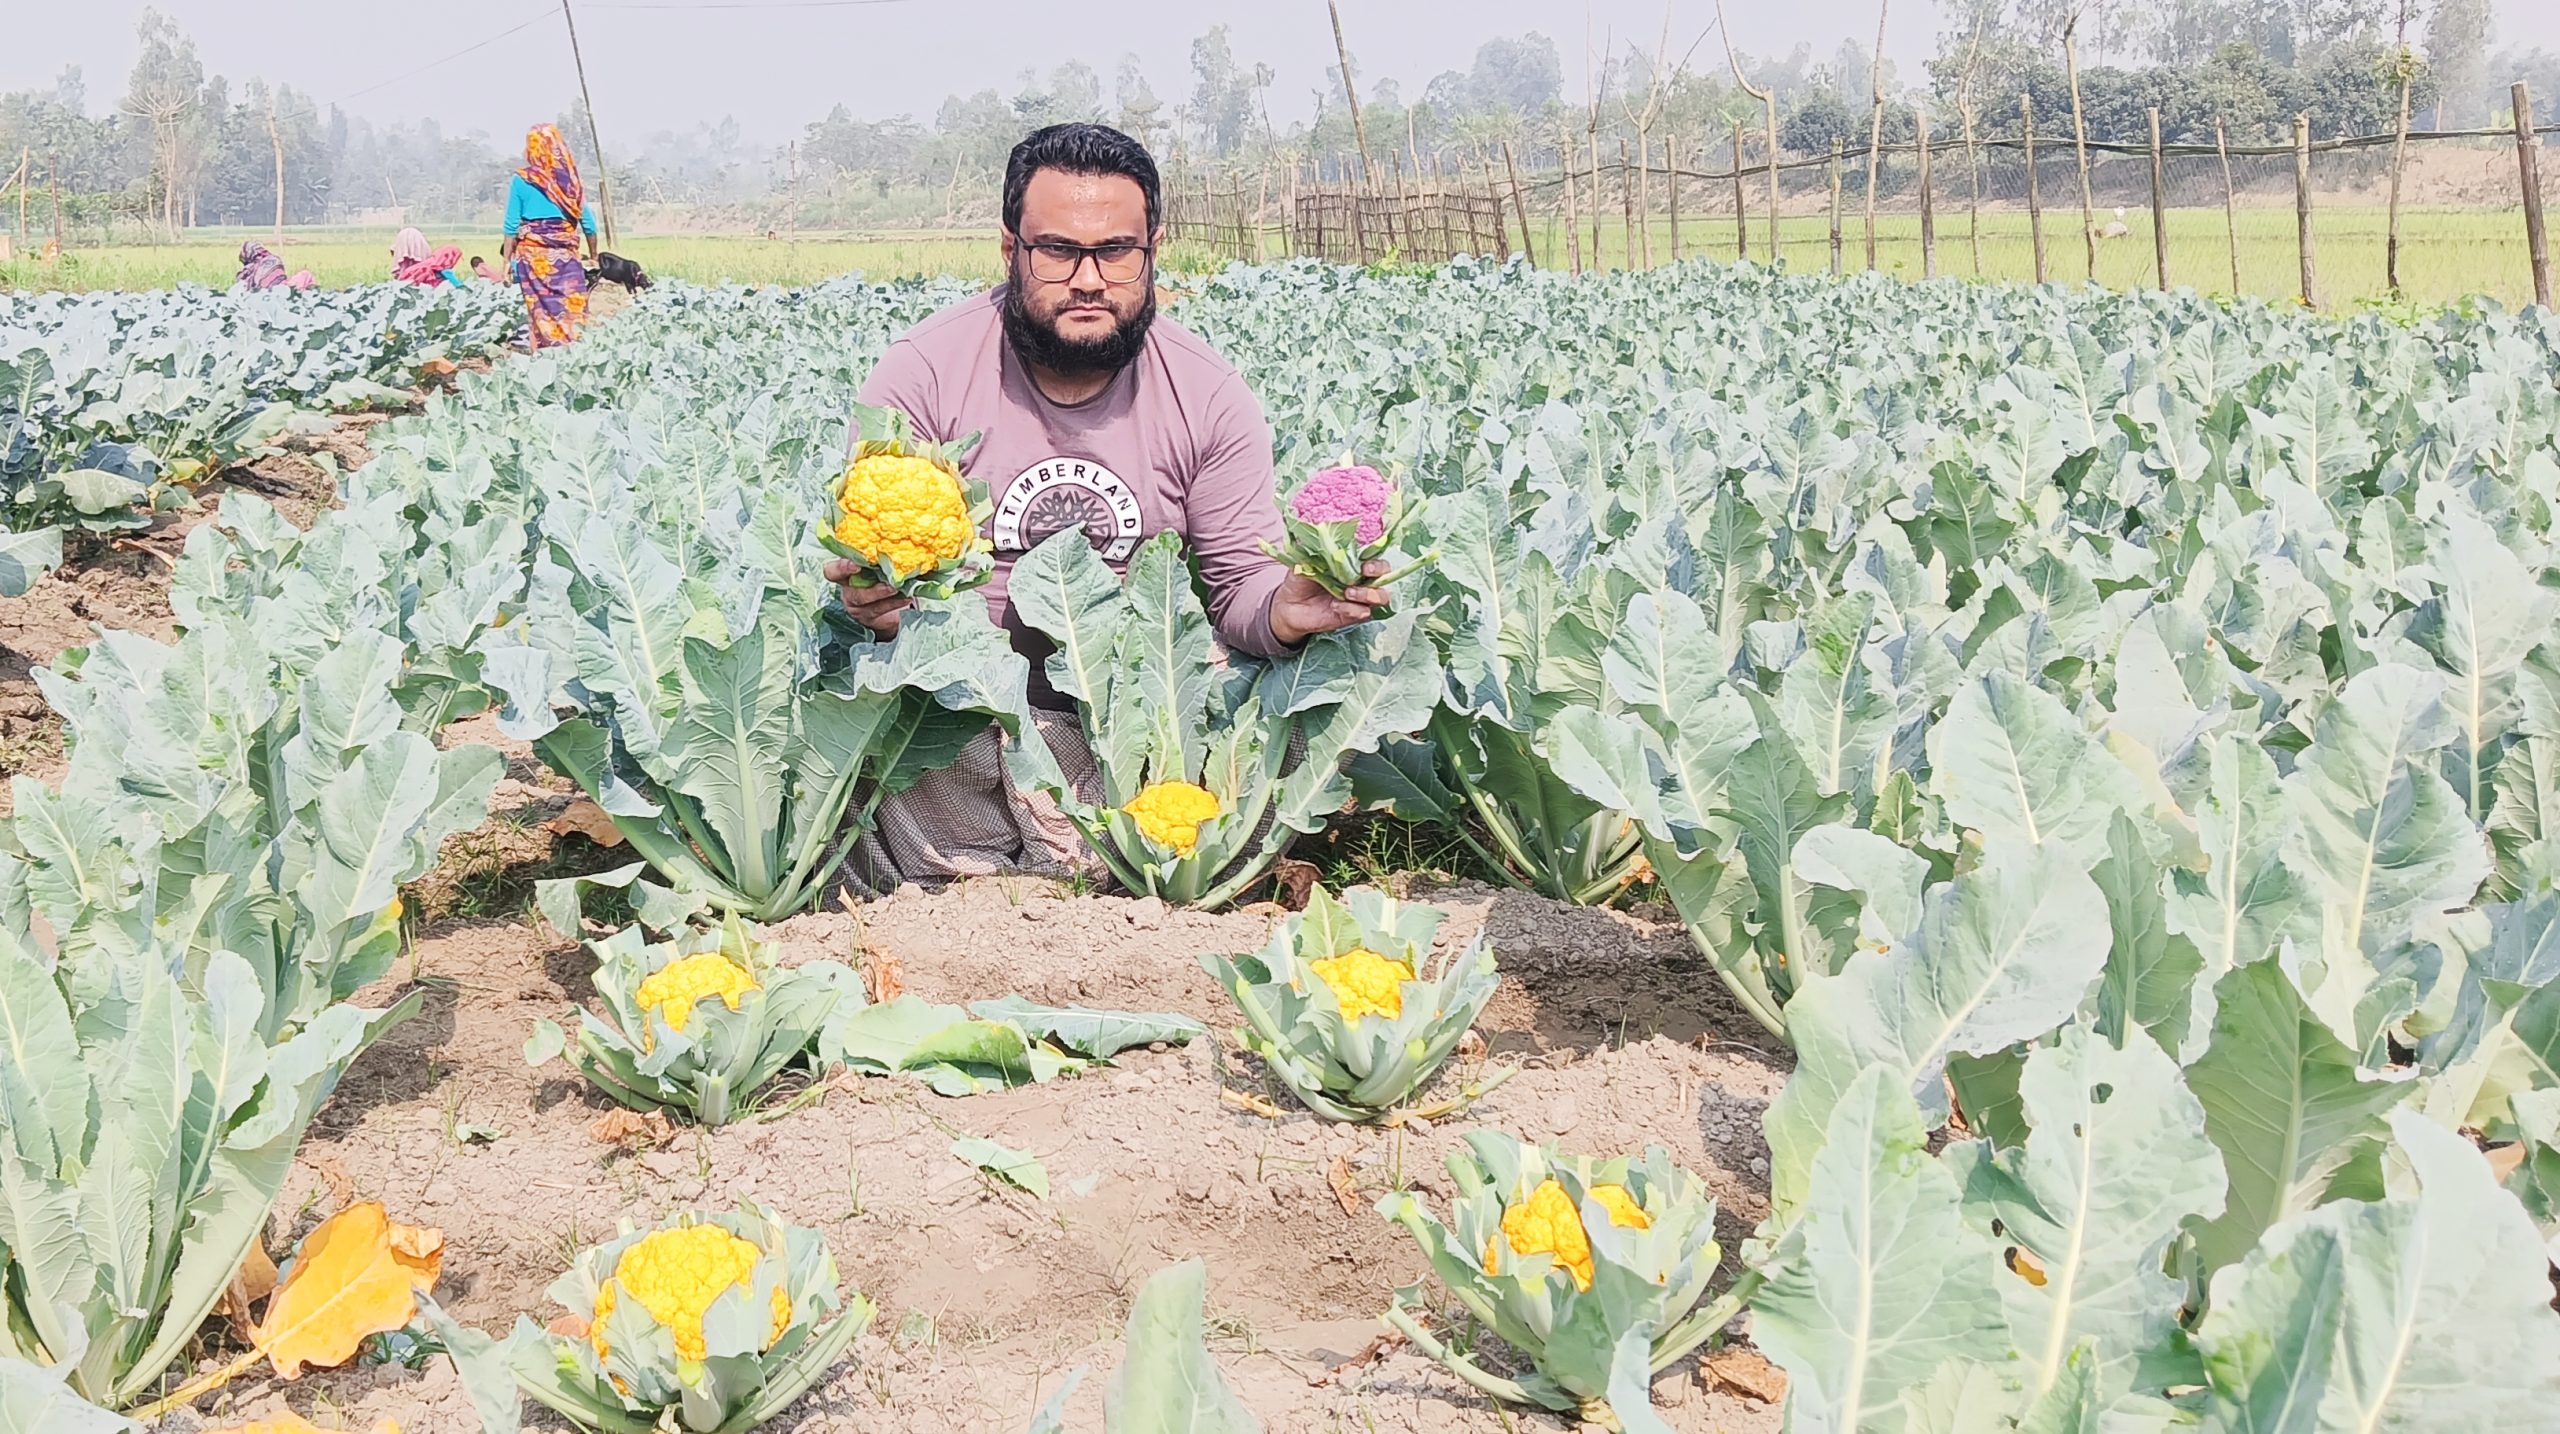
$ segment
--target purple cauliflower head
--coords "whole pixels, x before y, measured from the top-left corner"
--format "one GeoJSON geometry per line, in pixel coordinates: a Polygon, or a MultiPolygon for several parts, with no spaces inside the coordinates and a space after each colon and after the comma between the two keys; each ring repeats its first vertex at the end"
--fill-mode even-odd
{"type": "Polygon", "coordinates": [[[1291,514],[1304,523],[1321,523],[1357,519],[1356,541],[1364,546],[1378,541],[1384,536],[1390,491],[1388,480],[1368,465],[1326,469],[1315,474],[1290,498],[1291,514]]]}

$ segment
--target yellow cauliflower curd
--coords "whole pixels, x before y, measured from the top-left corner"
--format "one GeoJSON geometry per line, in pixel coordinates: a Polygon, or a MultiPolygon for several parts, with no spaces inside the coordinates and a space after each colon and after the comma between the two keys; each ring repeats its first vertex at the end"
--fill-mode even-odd
{"type": "Polygon", "coordinates": [[[838,542],[884,568],[893,566],[899,578],[929,573],[965,555],[977,533],[960,479],[951,470],[927,458],[881,454],[862,458],[846,471],[837,492],[838,519],[833,531],[838,542]]]}
{"type": "MultiPolygon", "coordinates": [[[[1488,1274],[1498,1273],[1499,1247],[1507,1243],[1515,1256],[1546,1253],[1553,1257],[1556,1267],[1570,1271],[1578,1289],[1589,1290],[1593,1280],[1594,1260],[1588,1236],[1576,1205],[1560,1183],[1550,1177],[1534,1189],[1528,1198],[1506,1209],[1501,1222],[1501,1237],[1486,1244],[1484,1267],[1488,1274]]],[[[1589,1186],[1589,1196],[1605,1208],[1614,1227],[1649,1229],[1650,1219],[1624,1188],[1613,1183],[1589,1186]]]]}
{"type": "Polygon", "coordinates": [[[1144,789],[1121,809],[1134,820],[1145,839],[1187,858],[1197,847],[1199,826],[1221,814],[1220,800],[1206,789],[1187,782],[1160,782],[1144,789]]]}
{"type": "Polygon", "coordinates": [[[634,996],[643,1013],[659,1012],[672,1030],[683,1032],[697,1002],[715,997],[722,999],[730,1010],[738,1010],[744,993],[761,988],[754,975],[718,952],[703,952],[675,960],[643,980],[634,996]]]}
{"type": "MultiPolygon", "coordinates": [[[[588,1337],[600,1361],[607,1357],[606,1318],[624,1296],[630,1297],[672,1334],[677,1355],[681,1360],[700,1361],[706,1357],[702,1323],[709,1306],[731,1287],[751,1284],[754,1269],[763,1252],[754,1244],[714,1223],[654,1231],[624,1250],[616,1262],[613,1276],[600,1286],[588,1337]]],[[[779,1283],[772,1294],[773,1321],[765,1343],[769,1349],[789,1325],[792,1305],[779,1283]]]]}
{"type": "Polygon", "coordinates": [[[1309,962],[1310,970],[1332,990],[1345,1020],[1354,1022],[1372,1012],[1393,1019],[1401,1016],[1401,983],[1413,978],[1411,967],[1361,946],[1343,955],[1309,962]]]}

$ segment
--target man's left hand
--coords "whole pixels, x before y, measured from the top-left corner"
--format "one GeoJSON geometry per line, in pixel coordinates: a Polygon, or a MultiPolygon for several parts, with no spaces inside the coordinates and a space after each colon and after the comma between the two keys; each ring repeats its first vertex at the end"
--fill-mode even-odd
{"type": "MultiPolygon", "coordinates": [[[[1294,647],[1317,635],[1347,628],[1372,618],[1390,599],[1384,590],[1363,586],[1350,588],[1338,599],[1311,578],[1293,571],[1287,576],[1271,603],[1269,620],[1275,638],[1285,646],[1294,647]]],[[[1372,560],[1364,566],[1365,575],[1373,579],[1386,575],[1391,569],[1384,560],[1372,560]]]]}

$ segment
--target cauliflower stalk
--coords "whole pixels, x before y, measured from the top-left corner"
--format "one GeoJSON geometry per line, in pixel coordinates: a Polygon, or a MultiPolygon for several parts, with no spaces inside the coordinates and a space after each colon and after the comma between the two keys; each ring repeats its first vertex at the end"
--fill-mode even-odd
{"type": "Polygon", "coordinates": [[[1508,1068],[1482,1076],[1431,1108],[1410,1108],[1410,1102],[1429,1084],[1494,992],[1498,980],[1493,957],[1481,937],[1434,960],[1431,953],[1444,914],[1364,887],[1348,890],[1341,901],[1317,887],[1305,911],[1285,919],[1257,956],[1203,956],[1203,965],[1234,999],[1245,1022],[1238,1041],[1261,1058],[1295,1098],[1320,1115],[1336,1121],[1393,1123],[1452,1112],[1509,1078],[1508,1068]]]}
{"type": "Polygon", "coordinates": [[[858,407],[856,421],[860,429],[852,461],[833,486],[833,502],[820,541],[829,551],[858,565],[857,584],[894,587],[911,596],[944,599],[984,581],[992,571],[991,545],[980,533],[993,508],[985,486],[963,476],[959,466],[976,439],[940,446],[916,439],[909,416],[896,410],[858,407]]]}
{"type": "Polygon", "coordinates": [[[1722,1254],[1713,1236],[1715,1205],[1701,1182],[1654,1146],[1640,1159],[1599,1160],[1528,1145],[1496,1130],[1479,1129],[1447,1161],[1455,1192],[1447,1222],[1434,1217],[1408,1192],[1392,1192],[1379,1202],[1379,1212],[1409,1229],[1458,1304],[1534,1364],[1534,1373],[1504,1380],[1437,1342],[1399,1303],[1386,1313],[1389,1323],[1476,1388],[1503,1400],[1567,1412],[1611,1430],[1621,1426],[1608,1397],[1617,1356],[1631,1338],[1650,1340],[1644,1375],[1657,1373],[1713,1336],[1737,1312],[1742,1295],[1733,1293],[1700,1307],[1722,1254]]]}
{"type": "Polygon", "coordinates": [[[1315,473],[1283,503],[1284,544],[1265,544],[1265,552],[1340,597],[1351,586],[1386,586],[1434,560],[1432,553],[1390,576],[1372,580],[1365,575],[1365,564],[1389,552],[1420,505],[1408,506],[1398,485],[1372,467],[1354,464],[1347,453],[1339,465],[1315,473]]]}
{"type": "Polygon", "coordinates": [[[734,913],[716,930],[687,929],[668,941],[651,943],[637,924],[588,946],[597,961],[594,984],[605,1012],[581,1012],[574,1045],[552,1021],[538,1021],[525,1053],[535,1066],[562,1054],[599,1089],[633,1109],[677,1111],[707,1126],[719,1126],[753,1109],[756,1094],[786,1067],[803,1057],[841,998],[861,1001],[858,977],[840,962],[812,962],[788,970],[775,967],[773,944],[755,939],[734,913]]]}
{"type": "Polygon", "coordinates": [[[840,1292],[837,1266],[818,1232],[789,1225],[751,1201],[731,1213],[707,1214],[685,1211],[644,1232],[626,1222],[616,1239],[582,1250],[548,1295],[570,1311],[572,1332],[544,1331],[522,1317],[504,1347],[514,1378],[525,1393],[586,1429],[679,1431],[683,1434],[737,1434],[777,1414],[833,1366],[874,1316],[868,1300],[840,1292]]]}

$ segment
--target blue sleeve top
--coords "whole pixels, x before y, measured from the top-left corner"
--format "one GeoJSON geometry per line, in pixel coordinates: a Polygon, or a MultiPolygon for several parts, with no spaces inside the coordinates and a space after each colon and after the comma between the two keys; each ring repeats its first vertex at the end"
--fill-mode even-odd
{"type": "MultiPolygon", "coordinates": [[[[517,237],[524,221],[545,219],[556,220],[564,217],[559,207],[539,188],[519,174],[512,177],[502,231],[506,238],[517,237]]],[[[594,206],[582,206],[580,228],[590,237],[596,233],[594,206]]]]}

